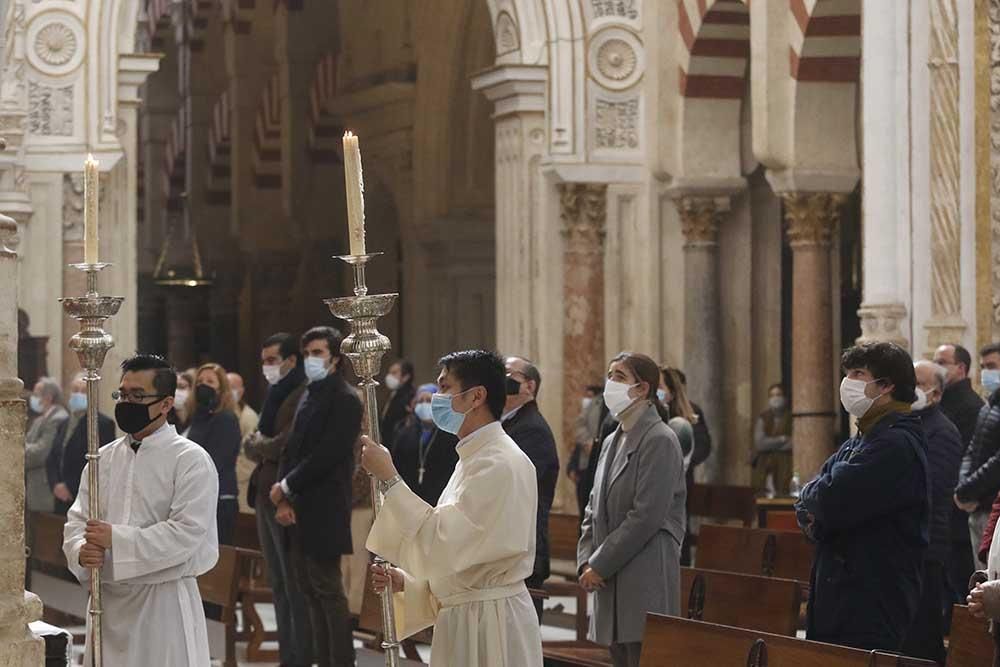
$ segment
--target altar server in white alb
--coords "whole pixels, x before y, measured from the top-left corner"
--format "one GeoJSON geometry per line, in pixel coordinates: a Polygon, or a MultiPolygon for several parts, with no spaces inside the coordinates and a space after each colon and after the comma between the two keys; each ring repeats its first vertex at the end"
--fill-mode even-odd
{"type": "MultiPolygon", "coordinates": [[[[385,503],[368,537],[367,548],[399,567],[391,569],[398,635],[403,638],[434,624],[431,667],[542,667],[539,621],[524,581],[533,572],[536,530],[537,483],[533,463],[505,433],[499,421],[506,399],[504,361],[493,352],[467,351],[450,354],[441,360],[440,392],[432,397],[433,422],[442,430],[457,435],[459,461],[435,508],[427,504],[400,480],[387,449],[366,438],[362,465],[379,480],[385,495],[385,503]]],[[[375,590],[381,590],[389,579],[373,566],[375,590]]]]}
{"type": "MultiPolygon", "coordinates": [[[[83,473],[78,496],[70,510],[64,532],[64,550],[69,567],[82,584],[88,584],[92,567],[102,568],[102,624],[104,665],[141,665],[145,667],[208,667],[210,661],[206,623],[196,577],[212,569],[218,558],[216,519],[218,474],[211,458],[203,448],[182,436],[165,420],[174,400],[176,373],[164,359],[151,355],[140,355],[124,361],[115,414],[118,427],[128,435],[102,447],[99,468],[101,521],[88,520],[89,489],[87,468],[83,473]]],[[[85,664],[91,664],[89,644],[85,664]]]]}

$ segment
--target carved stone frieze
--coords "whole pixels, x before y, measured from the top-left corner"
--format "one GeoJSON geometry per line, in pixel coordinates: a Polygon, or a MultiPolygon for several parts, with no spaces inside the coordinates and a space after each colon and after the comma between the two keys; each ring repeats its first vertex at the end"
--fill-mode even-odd
{"type": "Polygon", "coordinates": [[[607,18],[610,19],[620,19],[637,20],[640,15],[640,0],[586,0],[586,5],[590,10],[591,16],[595,19],[607,18]]]}
{"type": "Polygon", "coordinates": [[[41,135],[72,136],[74,129],[74,89],[73,85],[54,87],[31,81],[28,87],[28,129],[33,134],[41,135]]]}
{"type": "Polygon", "coordinates": [[[508,12],[504,11],[498,14],[495,28],[497,56],[501,56],[519,49],[520,45],[517,25],[515,21],[508,12]]]}
{"type": "Polygon", "coordinates": [[[616,100],[598,96],[595,101],[594,114],[594,143],[596,149],[634,150],[639,147],[640,119],[640,99],[637,95],[626,99],[616,100]]]}
{"type": "Polygon", "coordinates": [[[85,34],[83,26],[74,15],[61,11],[42,13],[33,18],[26,31],[26,56],[33,67],[44,74],[51,76],[63,76],[77,69],[82,63],[84,55],[85,34]]]}

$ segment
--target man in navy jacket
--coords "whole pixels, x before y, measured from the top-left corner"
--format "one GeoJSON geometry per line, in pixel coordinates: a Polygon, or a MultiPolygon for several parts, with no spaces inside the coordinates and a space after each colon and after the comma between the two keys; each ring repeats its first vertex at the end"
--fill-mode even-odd
{"type": "Polygon", "coordinates": [[[812,574],[807,619],[807,639],[866,649],[899,650],[916,613],[921,592],[923,561],[929,541],[930,498],[926,440],[919,417],[909,414],[916,398],[914,369],[909,354],[894,343],[866,343],[845,351],[841,361],[846,376],[841,386],[841,401],[847,411],[858,418],[858,432],[825,463],[818,476],[804,487],[795,508],[800,527],[817,545],[812,574]]]}

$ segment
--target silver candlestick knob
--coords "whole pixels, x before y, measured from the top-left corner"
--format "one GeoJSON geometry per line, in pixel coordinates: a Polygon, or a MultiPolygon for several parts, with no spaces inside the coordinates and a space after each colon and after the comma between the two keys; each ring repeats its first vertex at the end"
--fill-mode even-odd
{"type": "MultiPolygon", "coordinates": [[[[124,298],[100,296],[97,289],[97,274],[110,265],[106,263],[83,263],[70,265],[86,274],[86,294],[81,297],[65,297],[60,300],[67,315],[80,322],[80,331],[70,338],[69,347],[76,353],[84,373],[87,389],[87,450],[89,497],[88,512],[89,518],[100,520],[99,450],[98,413],[100,375],[107,353],[114,345],[113,337],[103,329],[104,321],[118,313],[124,298]]],[[[101,572],[99,567],[91,570],[89,607],[91,656],[94,667],[103,667],[102,642],[101,572]]]]}
{"type": "MultiPolygon", "coordinates": [[[[350,333],[341,344],[341,351],[350,361],[360,381],[359,386],[364,390],[368,428],[368,436],[376,442],[380,442],[379,414],[376,392],[379,383],[374,379],[379,373],[384,355],[391,350],[391,340],[377,331],[377,320],[391,311],[397,299],[397,294],[368,294],[365,271],[366,264],[381,253],[361,255],[349,255],[335,257],[354,267],[354,296],[328,299],[324,301],[334,316],[350,323],[350,333]]],[[[385,652],[385,664],[389,667],[399,667],[399,641],[397,640],[391,582],[383,591],[380,597],[383,633],[382,647],[385,652]]],[[[376,481],[372,476],[370,480],[373,512],[377,518],[383,501],[376,481]]],[[[375,557],[376,564],[387,565],[382,559],[375,557]]]]}

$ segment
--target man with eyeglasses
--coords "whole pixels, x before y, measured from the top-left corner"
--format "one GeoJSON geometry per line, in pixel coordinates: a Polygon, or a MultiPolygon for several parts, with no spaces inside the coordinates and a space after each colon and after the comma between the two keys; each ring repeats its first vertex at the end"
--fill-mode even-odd
{"type": "Polygon", "coordinates": [[[116,425],[127,434],[102,448],[99,465],[102,520],[90,520],[88,470],[84,468],[78,495],[68,513],[63,548],[70,569],[82,584],[88,584],[92,568],[102,568],[103,652],[106,664],[172,667],[178,665],[208,665],[210,660],[206,623],[196,577],[212,569],[218,558],[216,519],[218,475],[211,457],[201,446],[177,434],[176,429],[166,421],[174,400],[176,372],[165,359],[154,355],[138,355],[123,362],[115,412],[116,425]]]}

